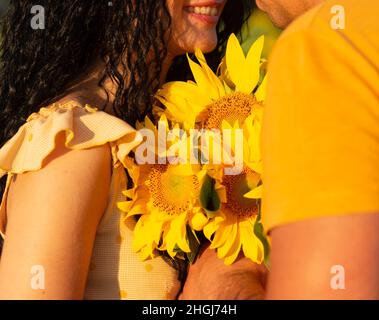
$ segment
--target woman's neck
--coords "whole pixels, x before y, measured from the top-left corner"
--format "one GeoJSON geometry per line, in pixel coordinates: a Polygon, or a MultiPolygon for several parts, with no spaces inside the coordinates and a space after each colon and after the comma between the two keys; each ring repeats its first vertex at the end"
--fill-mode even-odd
{"type": "MultiPolygon", "coordinates": [[[[117,87],[111,79],[107,78],[101,87],[98,85],[101,75],[103,69],[103,65],[97,64],[97,66],[76,82],[76,84],[69,88],[67,94],[57,102],[62,103],[62,104],[69,101],[74,101],[82,105],[88,104],[92,106],[101,108],[105,106],[104,110],[109,114],[113,114],[113,108],[112,108],[115,98],[117,87]]],[[[167,74],[174,58],[170,55],[168,55],[163,62],[160,77],[160,86],[163,85],[166,80],[167,74]]]]}

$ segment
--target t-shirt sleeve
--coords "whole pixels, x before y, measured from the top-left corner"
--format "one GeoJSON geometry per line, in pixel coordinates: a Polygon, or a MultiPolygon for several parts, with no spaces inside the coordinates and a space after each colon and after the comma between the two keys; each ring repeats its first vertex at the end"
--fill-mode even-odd
{"type": "Polygon", "coordinates": [[[346,33],[331,29],[329,25],[325,24],[285,34],[276,45],[269,67],[268,94],[265,109],[262,146],[263,152],[263,206],[262,217],[265,228],[269,230],[277,226],[306,219],[330,216],[379,212],[379,61],[374,61],[365,55],[365,50],[373,52],[369,38],[358,44],[350,39],[346,33]]]}

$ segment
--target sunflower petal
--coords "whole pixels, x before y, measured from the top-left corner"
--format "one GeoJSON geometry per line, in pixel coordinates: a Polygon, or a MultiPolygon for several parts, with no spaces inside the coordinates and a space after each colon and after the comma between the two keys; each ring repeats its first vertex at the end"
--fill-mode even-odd
{"type": "Polygon", "coordinates": [[[254,42],[249,51],[246,58],[246,62],[245,69],[248,73],[246,91],[247,89],[246,93],[251,93],[258,83],[260,78],[260,73],[261,57],[263,49],[264,43],[264,36],[261,36],[254,42]]]}
{"type": "Polygon", "coordinates": [[[211,241],[211,238],[212,236],[216,231],[219,227],[215,220],[211,220],[204,228],[203,231],[206,238],[211,241]]]}
{"type": "Polygon", "coordinates": [[[148,246],[145,246],[145,247],[141,249],[140,254],[140,256],[139,254],[141,260],[144,261],[148,259],[149,258],[153,258],[154,256],[153,252],[154,252],[152,248],[148,246]]]}
{"type": "Polygon", "coordinates": [[[241,248],[240,232],[238,229],[235,241],[232,247],[229,251],[229,255],[226,256],[224,260],[225,265],[230,265],[238,258],[241,248]]]}
{"type": "Polygon", "coordinates": [[[203,230],[204,226],[207,224],[208,220],[208,219],[202,212],[198,212],[194,214],[190,221],[190,225],[193,230],[199,231],[203,230]]]}
{"type": "Polygon", "coordinates": [[[261,185],[257,187],[250,191],[244,195],[245,198],[256,199],[261,199],[262,197],[263,185],[261,185]]]}
{"type": "Polygon", "coordinates": [[[237,234],[238,228],[238,224],[233,224],[232,227],[231,231],[228,238],[224,244],[224,245],[220,247],[217,249],[218,257],[222,259],[223,258],[229,253],[234,244],[237,234]]]}
{"type": "Polygon", "coordinates": [[[195,55],[200,63],[200,64],[207,74],[209,80],[218,91],[218,95],[217,99],[225,95],[225,89],[222,82],[216,75],[208,65],[204,56],[200,49],[196,49],[195,54],[195,55]]]}
{"type": "Polygon", "coordinates": [[[257,90],[255,94],[256,99],[260,102],[261,101],[265,101],[266,99],[267,81],[267,76],[265,76],[262,82],[257,90]]]}
{"type": "Polygon", "coordinates": [[[200,168],[200,166],[198,165],[193,165],[189,163],[185,163],[181,164],[175,165],[170,165],[168,169],[168,172],[173,175],[180,176],[191,176],[195,174],[200,168]]]}
{"type": "Polygon", "coordinates": [[[259,264],[262,263],[263,257],[263,245],[260,240],[256,237],[254,233],[254,229],[251,227],[243,227],[239,230],[241,230],[241,239],[243,251],[245,256],[250,259],[254,262],[259,264]]]}
{"type": "Polygon", "coordinates": [[[132,201],[124,201],[122,202],[118,202],[117,205],[118,209],[124,212],[128,212],[129,211],[132,204],[132,201]]]}
{"type": "Polygon", "coordinates": [[[207,71],[203,69],[200,65],[196,63],[187,55],[187,58],[193,75],[195,79],[197,85],[203,92],[205,96],[211,97],[211,99],[218,99],[219,95],[218,88],[214,86],[214,85],[210,80],[208,77],[207,71]]]}
{"type": "Polygon", "coordinates": [[[214,249],[220,247],[225,244],[225,243],[230,235],[233,228],[233,224],[235,223],[233,220],[229,219],[222,224],[215,234],[215,236],[210,246],[211,249],[214,249]]]}
{"type": "Polygon", "coordinates": [[[245,74],[244,69],[245,71],[245,61],[246,59],[242,48],[236,36],[233,33],[229,38],[227,45],[226,54],[226,63],[230,78],[237,88],[237,91],[241,91],[246,92],[243,90],[247,80],[244,76],[245,74]]]}
{"type": "Polygon", "coordinates": [[[133,239],[132,246],[133,251],[136,252],[140,251],[143,247],[149,243],[149,238],[148,240],[146,236],[144,236],[143,222],[144,224],[144,217],[141,217],[138,221],[135,226],[133,239]]]}
{"type": "Polygon", "coordinates": [[[172,221],[171,224],[170,231],[172,231],[172,235],[175,239],[177,244],[181,250],[185,252],[189,252],[191,251],[187,240],[186,228],[186,224],[187,214],[185,213],[179,216],[172,221]]]}
{"type": "MultiPolygon", "coordinates": [[[[180,103],[183,100],[194,101],[198,107],[199,110],[192,110],[198,112],[203,109],[206,105],[210,104],[212,101],[209,96],[204,94],[204,90],[197,85],[190,82],[185,82],[177,81],[175,82],[170,82],[164,85],[163,88],[158,91],[158,96],[164,97],[165,99],[170,101],[176,104],[180,103]]],[[[184,109],[185,106],[182,106],[182,111],[184,112],[189,111],[184,109]]],[[[178,105],[179,109],[182,105],[178,105]]]]}

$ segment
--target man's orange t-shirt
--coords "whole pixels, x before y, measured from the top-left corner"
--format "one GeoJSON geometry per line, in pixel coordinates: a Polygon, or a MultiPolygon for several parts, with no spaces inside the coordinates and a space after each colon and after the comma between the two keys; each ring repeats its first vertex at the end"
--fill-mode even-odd
{"type": "Polygon", "coordinates": [[[324,2],[301,17],[286,30],[276,44],[269,66],[268,94],[265,109],[262,146],[263,152],[263,223],[267,231],[281,225],[306,219],[330,216],[379,212],[379,2],[375,0],[338,0],[324,2]],[[345,29],[335,29],[335,27],[342,27],[345,22],[345,29]],[[344,21],[339,19],[344,12],[344,21]]]}

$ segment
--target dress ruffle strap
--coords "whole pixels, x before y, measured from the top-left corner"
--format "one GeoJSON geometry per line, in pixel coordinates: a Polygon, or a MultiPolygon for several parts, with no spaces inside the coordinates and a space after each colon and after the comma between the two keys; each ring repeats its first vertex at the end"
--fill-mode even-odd
{"type": "Polygon", "coordinates": [[[142,136],[132,127],[120,119],[91,107],[87,105],[83,107],[72,101],[61,105],[55,104],[47,108],[43,108],[37,113],[32,114],[18,131],[0,150],[0,178],[8,174],[6,186],[0,207],[0,235],[5,238],[5,229],[7,217],[6,212],[6,202],[11,180],[13,175],[42,169],[44,159],[56,148],[56,136],[62,132],[65,136],[65,146],[70,149],[75,150],[87,149],[109,143],[111,149],[114,166],[124,165],[129,161],[128,154],[142,142],[142,136]]]}
{"type": "Polygon", "coordinates": [[[132,149],[136,147],[142,140],[140,134],[133,128],[125,122],[118,118],[98,110],[87,105],[83,107],[72,101],[61,105],[53,105],[47,108],[43,108],[37,113],[32,114],[27,121],[18,131],[0,150],[0,177],[4,176],[6,173],[17,174],[41,169],[44,159],[54,150],[56,138],[58,134],[63,132],[65,135],[65,144],[67,148],[75,150],[85,149],[102,145],[107,143],[111,143],[112,149],[113,161],[124,163],[125,159],[132,149]]]}

